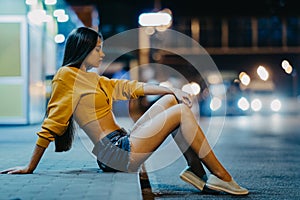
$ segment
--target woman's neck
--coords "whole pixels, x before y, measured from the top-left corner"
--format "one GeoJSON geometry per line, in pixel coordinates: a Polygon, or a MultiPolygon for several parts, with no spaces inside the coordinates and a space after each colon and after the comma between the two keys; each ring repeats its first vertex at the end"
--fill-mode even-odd
{"type": "Polygon", "coordinates": [[[89,70],[93,68],[84,64],[82,64],[80,68],[80,70],[87,72],[89,70]]]}

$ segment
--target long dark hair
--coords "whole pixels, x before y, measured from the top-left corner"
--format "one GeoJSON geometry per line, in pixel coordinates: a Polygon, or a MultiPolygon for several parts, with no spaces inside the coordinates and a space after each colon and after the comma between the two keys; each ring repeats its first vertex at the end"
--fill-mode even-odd
{"type": "MultiPolygon", "coordinates": [[[[101,34],[94,30],[88,27],[79,27],[79,28],[72,30],[68,36],[66,41],[62,66],[67,66],[79,68],[82,64],[84,60],[88,55],[95,47],[97,43],[98,38],[102,38],[101,34]]],[[[72,144],[74,138],[75,126],[73,118],[73,114],[69,120],[68,126],[66,130],[63,135],[59,136],[55,134],[55,152],[61,152],[71,150],[72,144]]]]}

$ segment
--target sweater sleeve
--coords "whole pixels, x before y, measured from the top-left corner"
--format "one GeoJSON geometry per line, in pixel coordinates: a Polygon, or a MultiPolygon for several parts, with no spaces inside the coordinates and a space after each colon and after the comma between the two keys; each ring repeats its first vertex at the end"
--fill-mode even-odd
{"type": "Polygon", "coordinates": [[[136,81],[136,80],[117,79],[111,79],[111,83],[113,87],[112,96],[113,100],[123,100],[134,99],[144,95],[144,83],[136,81]]]}
{"type": "Polygon", "coordinates": [[[50,142],[54,141],[54,134],[60,135],[64,134],[65,130],[67,129],[70,117],[71,117],[76,106],[79,98],[74,95],[74,90],[61,79],[55,79],[52,83],[52,90],[51,97],[48,104],[47,112],[48,114],[44,120],[43,125],[42,123],[41,131],[37,133],[38,137],[36,144],[42,147],[47,148],[50,142]]]}

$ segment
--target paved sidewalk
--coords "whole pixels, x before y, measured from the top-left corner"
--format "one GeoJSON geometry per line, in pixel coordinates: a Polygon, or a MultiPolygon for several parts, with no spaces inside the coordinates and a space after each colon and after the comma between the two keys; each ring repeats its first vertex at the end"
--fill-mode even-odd
{"type": "MultiPolygon", "coordinates": [[[[239,197],[221,193],[212,194],[199,191],[179,178],[179,173],[186,167],[186,162],[172,139],[168,138],[160,147],[158,151],[149,158],[146,163],[151,187],[147,194],[141,192],[141,186],[138,174],[116,173],[103,173],[99,170],[94,157],[89,152],[88,139],[80,134],[80,140],[77,136],[73,148],[67,153],[54,153],[54,144],[50,145],[34,174],[28,175],[0,175],[0,200],[21,200],[34,199],[38,200],[59,199],[85,200],[104,199],[154,200],[209,199],[225,200],[241,198],[255,200],[300,199],[299,187],[300,183],[300,136],[299,132],[300,128],[299,116],[278,116],[270,117],[263,116],[259,117],[228,117],[222,130],[222,134],[214,148],[215,153],[232,174],[238,183],[250,190],[250,195],[243,197],[239,197]]],[[[35,132],[40,129],[40,124],[31,126],[0,126],[0,170],[13,166],[26,164],[30,158],[36,138],[35,132]]],[[[209,119],[202,119],[201,125],[205,133],[210,126],[214,131],[220,124],[217,117],[210,125],[209,119]]],[[[128,119],[118,119],[119,123],[128,128],[130,124],[128,119]]]]}
{"type": "MultiPolygon", "coordinates": [[[[74,142],[73,147],[69,152],[59,153],[54,152],[54,144],[51,143],[34,173],[26,175],[14,175],[0,174],[0,181],[1,185],[0,190],[0,200],[32,200],[30,199],[43,200],[62,199],[66,200],[70,199],[75,200],[79,199],[84,200],[103,199],[107,200],[124,199],[137,200],[142,199],[142,195],[139,181],[139,177],[137,173],[104,173],[99,169],[95,159],[89,152],[87,146],[84,142],[84,138],[77,137],[74,142]]],[[[35,143],[37,137],[35,133],[40,130],[40,124],[27,126],[0,126],[0,171],[9,167],[24,165],[27,164],[33,150],[35,143]]]]}

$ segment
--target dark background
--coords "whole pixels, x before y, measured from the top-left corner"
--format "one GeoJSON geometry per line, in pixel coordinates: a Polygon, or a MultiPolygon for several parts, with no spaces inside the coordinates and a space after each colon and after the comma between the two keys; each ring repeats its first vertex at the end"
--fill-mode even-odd
{"type": "MultiPolygon", "coordinates": [[[[173,18],[173,29],[181,31],[186,34],[191,33],[187,28],[191,20],[197,18],[202,19],[206,17],[215,18],[231,18],[230,23],[237,24],[237,28],[240,19],[247,17],[253,17],[260,18],[259,25],[259,40],[258,49],[267,46],[271,50],[266,52],[256,52],[242,53],[210,54],[217,66],[221,70],[233,70],[250,72],[259,65],[264,65],[271,70],[271,75],[279,92],[291,96],[293,92],[293,81],[295,81],[295,77],[285,73],[280,66],[283,59],[288,59],[296,70],[300,71],[299,67],[300,59],[299,53],[300,41],[300,17],[300,13],[298,8],[297,1],[285,0],[263,0],[241,1],[222,1],[210,0],[206,1],[196,0],[186,0],[182,1],[176,0],[130,0],[126,1],[122,0],[64,0],[68,4],[77,6],[86,5],[93,5],[97,8],[99,15],[99,28],[106,38],[120,32],[139,27],[138,22],[138,16],[144,12],[158,11],[165,8],[169,8],[172,12],[173,18]],[[289,25],[295,26],[288,29],[287,46],[295,48],[291,51],[283,50],[281,42],[281,26],[280,22],[283,17],[287,19],[289,25]],[[279,48],[276,52],[271,49],[279,48]]],[[[213,47],[220,48],[220,34],[215,30],[211,30],[203,39],[199,43],[205,48],[213,47]]],[[[233,47],[246,46],[251,48],[251,40],[250,31],[243,36],[239,33],[239,29],[235,29],[238,34],[229,38],[229,42],[233,41],[233,47]]],[[[297,77],[297,85],[299,85],[299,81],[297,77]]]]}

